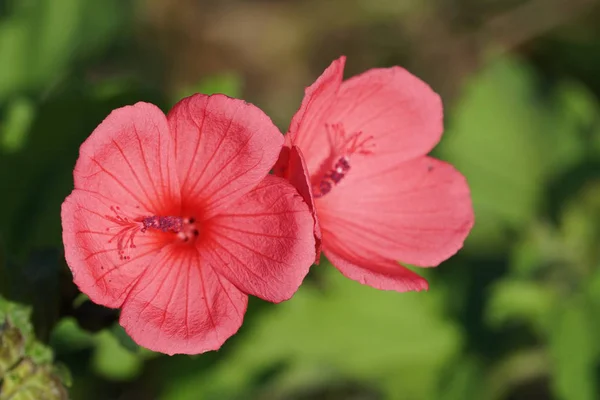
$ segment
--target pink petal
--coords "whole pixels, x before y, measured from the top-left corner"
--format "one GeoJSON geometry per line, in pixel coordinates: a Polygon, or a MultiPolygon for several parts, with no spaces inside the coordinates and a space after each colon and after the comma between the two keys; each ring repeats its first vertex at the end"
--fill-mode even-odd
{"type": "Polygon", "coordinates": [[[237,332],[242,323],[247,305],[247,297],[224,278],[215,273],[212,265],[204,259],[194,247],[170,245],[163,249],[137,282],[122,308],[120,323],[136,343],[151,350],[171,354],[196,354],[219,349],[228,338],[237,332]]]}
{"type": "Polygon", "coordinates": [[[401,292],[428,290],[428,284],[426,280],[417,274],[391,260],[379,259],[374,257],[369,260],[363,260],[355,256],[347,256],[347,258],[337,254],[331,250],[325,250],[326,256],[333,265],[345,276],[362,284],[367,285],[380,290],[391,290],[401,292]]]}
{"type": "Polygon", "coordinates": [[[206,222],[207,226],[206,239],[201,241],[200,250],[220,274],[224,276],[245,293],[251,294],[272,302],[278,302],[289,299],[297,290],[315,259],[314,220],[305,203],[294,188],[282,178],[267,176],[257,187],[232,205],[229,212],[225,212],[206,222]]]}
{"type": "MultiPolygon", "coordinates": [[[[427,84],[399,66],[385,69],[373,69],[344,81],[341,86],[334,107],[329,110],[327,122],[331,124],[340,123],[348,135],[361,131],[365,137],[374,136],[374,151],[379,156],[391,156],[397,163],[427,154],[440,140],[443,130],[443,113],[441,99],[427,84]]],[[[308,149],[301,145],[302,150],[306,153],[308,149]]],[[[325,131],[321,130],[321,135],[325,135],[325,131]]]]}
{"type": "Polygon", "coordinates": [[[174,150],[165,114],[154,105],[140,102],[132,106],[127,106],[113,111],[94,131],[80,147],[80,156],[76,164],[74,172],[75,188],[84,190],[103,196],[115,205],[138,207],[147,215],[179,215],[180,191],[175,169],[174,150]]]}
{"type": "Polygon", "coordinates": [[[397,167],[375,162],[376,158],[365,157],[353,159],[352,171],[328,194],[316,200],[323,236],[323,243],[326,251],[332,239],[347,248],[367,248],[382,257],[420,266],[436,266],[459,250],[473,225],[474,219],[469,189],[465,178],[449,164],[429,157],[421,157],[406,162],[397,167]]]}
{"type": "Polygon", "coordinates": [[[195,208],[200,204],[206,217],[216,214],[256,186],[269,171],[276,161],[283,143],[283,136],[268,117],[258,108],[241,100],[233,99],[223,95],[209,96],[198,94],[182,100],[174,106],[168,115],[169,124],[175,141],[178,173],[184,195],[184,209],[195,208]]]}
{"type": "Polygon", "coordinates": [[[287,180],[293,185],[304,200],[313,216],[314,222],[314,232],[316,247],[316,258],[315,263],[319,264],[321,249],[321,232],[318,220],[308,171],[302,154],[297,146],[288,147],[284,145],[279,159],[274,169],[274,174],[287,180]]]}
{"type": "MultiPolygon", "coordinates": [[[[92,301],[111,308],[119,308],[132,287],[143,271],[153,264],[154,259],[164,244],[163,238],[151,232],[137,233],[134,240],[135,248],[126,247],[128,259],[121,258],[113,235],[123,228],[108,218],[115,216],[111,200],[76,188],[64,201],[61,212],[66,260],[73,274],[74,280],[80,290],[89,296],[92,301]]],[[[132,215],[140,210],[120,207],[120,215],[132,215]]]]}
{"type": "Polygon", "coordinates": [[[346,57],[343,56],[333,62],[312,85],[305,90],[305,95],[299,109],[294,116],[291,122],[288,133],[291,143],[297,145],[303,152],[310,171],[316,170],[319,162],[329,154],[330,149],[328,139],[324,128],[324,124],[336,99],[336,96],[342,81],[346,57]]]}

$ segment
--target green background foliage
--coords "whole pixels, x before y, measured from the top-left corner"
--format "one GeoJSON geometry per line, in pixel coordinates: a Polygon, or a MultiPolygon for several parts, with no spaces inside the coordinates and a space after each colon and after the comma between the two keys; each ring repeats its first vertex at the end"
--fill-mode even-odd
{"type": "Polygon", "coordinates": [[[273,399],[278,400],[329,399],[484,400],[592,400],[600,398],[600,162],[600,6],[596,0],[385,1],[233,0],[227,2],[180,0],[0,0],[0,400],[42,399],[122,400],[273,399]],[[196,356],[163,356],[137,346],[116,322],[119,312],[94,305],[74,287],[62,254],[60,205],[72,188],[72,171],[81,143],[112,109],[139,101],[153,102],[166,111],[180,98],[194,93],[222,93],[247,99],[267,111],[284,132],[304,90],[330,61],[342,54],[348,55],[348,76],[372,67],[403,65],[432,85],[445,101],[446,133],[433,155],[453,163],[469,180],[476,214],[476,225],[460,253],[433,270],[421,271],[430,281],[429,293],[380,292],[344,278],[326,261],[314,268],[295,298],[277,306],[252,298],[243,328],[218,351],[196,356]]]}

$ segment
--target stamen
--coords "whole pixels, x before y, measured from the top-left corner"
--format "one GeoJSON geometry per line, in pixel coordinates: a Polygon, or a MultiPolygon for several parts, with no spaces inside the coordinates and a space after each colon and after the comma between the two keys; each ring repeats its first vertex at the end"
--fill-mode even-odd
{"type": "Polygon", "coordinates": [[[367,155],[372,153],[375,146],[373,135],[365,136],[361,130],[348,135],[347,134],[344,127],[340,122],[335,124],[325,124],[326,129],[331,148],[335,154],[348,157],[354,154],[360,154],[367,155]]]}
{"type": "Polygon", "coordinates": [[[112,243],[116,241],[117,249],[120,260],[127,260],[131,258],[128,254],[128,249],[137,248],[133,240],[140,229],[136,222],[123,215],[119,206],[111,206],[110,209],[116,216],[106,215],[105,216],[108,220],[117,224],[117,226],[107,228],[106,230],[109,231],[114,228],[119,229],[117,233],[107,242],[112,243]]]}
{"type": "Polygon", "coordinates": [[[320,171],[314,175],[312,180],[313,196],[316,198],[322,197],[331,191],[350,172],[351,166],[350,160],[352,155],[368,155],[372,154],[375,146],[374,137],[365,135],[360,131],[348,135],[341,123],[334,124],[325,124],[327,134],[331,149],[331,154],[321,166],[320,171]]]}
{"type": "Polygon", "coordinates": [[[165,216],[131,217],[125,216],[119,206],[111,206],[110,209],[115,215],[105,215],[106,219],[116,224],[105,229],[109,232],[115,230],[117,231],[107,243],[116,243],[116,249],[121,260],[131,260],[130,251],[136,248],[134,240],[138,233],[145,233],[149,230],[154,230],[166,233],[175,234],[177,238],[184,242],[188,241],[199,236],[199,232],[195,222],[195,218],[191,217],[187,218],[171,216],[165,216]]]}

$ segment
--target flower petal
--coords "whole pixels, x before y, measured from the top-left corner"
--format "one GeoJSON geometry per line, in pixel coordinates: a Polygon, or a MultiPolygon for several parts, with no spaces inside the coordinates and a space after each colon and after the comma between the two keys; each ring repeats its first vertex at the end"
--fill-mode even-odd
{"type": "Polygon", "coordinates": [[[266,114],[256,107],[241,100],[233,99],[223,95],[209,96],[198,94],[182,100],[174,106],[168,115],[169,124],[175,142],[178,174],[185,197],[190,204],[184,204],[184,210],[189,207],[194,208],[199,203],[202,207],[206,217],[216,214],[249,191],[261,181],[275,163],[280,152],[284,138],[266,114]]]}
{"type": "Polygon", "coordinates": [[[429,157],[421,157],[391,168],[387,165],[376,163],[367,156],[362,159],[356,159],[351,171],[330,193],[316,200],[316,204],[323,233],[323,242],[325,250],[333,238],[346,248],[365,247],[382,257],[420,266],[436,266],[459,250],[473,225],[474,218],[469,189],[465,178],[449,164],[429,157]]]}
{"type": "Polygon", "coordinates": [[[367,285],[380,290],[391,290],[399,292],[428,290],[428,284],[426,280],[417,274],[393,261],[373,258],[367,261],[358,259],[355,257],[346,258],[337,254],[331,250],[325,250],[326,256],[333,265],[345,276],[362,284],[367,285]]]}
{"type": "MultiPolygon", "coordinates": [[[[109,218],[116,216],[110,199],[91,194],[76,188],[66,199],[62,205],[61,213],[66,261],[72,271],[75,284],[96,303],[113,308],[119,308],[133,286],[143,271],[150,266],[164,244],[163,240],[150,232],[136,234],[134,241],[136,248],[126,248],[128,259],[122,259],[114,236],[123,228],[109,218]]],[[[122,208],[119,211],[124,215],[139,210],[122,208]]]]}
{"type": "Polygon", "coordinates": [[[205,254],[217,271],[244,292],[272,302],[278,302],[289,299],[297,290],[315,259],[314,220],[306,205],[293,186],[281,178],[268,175],[256,188],[243,197],[231,207],[232,211],[221,214],[207,222],[207,231],[205,239],[201,240],[200,251],[205,254]]]}
{"type": "MultiPolygon", "coordinates": [[[[397,163],[427,154],[440,140],[443,130],[443,112],[441,99],[427,84],[404,69],[399,67],[381,69],[373,69],[344,81],[340,88],[334,107],[329,110],[329,115],[326,122],[331,124],[340,123],[348,135],[361,131],[365,136],[373,136],[376,155],[393,157],[397,163]]],[[[323,129],[322,136],[326,136],[323,129]]],[[[308,150],[302,147],[303,152],[308,150]]]]}
{"type": "Polygon", "coordinates": [[[287,180],[293,185],[304,200],[313,216],[314,222],[314,231],[316,250],[316,256],[315,263],[319,264],[321,249],[321,238],[322,236],[317,216],[309,175],[304,158],[300,150],[297,146],[288,147],[284,145],[279,159],[274,169],[274,174],[287,180]]]}
{"type": "Polygon", "coordinates": [[[329,110],[333,106],[342,81],[346,57],[343,56],[333,62],[311,86],[306,88],[304,97],[300,107],[292,119],[288,132],[292,144],[297,145],[304,153],[309,170],[314,171],[318,166],[317,164],[329,154],[330,146],[324,127],[325,120],[329,114],[329,110]]]}
{"type": "Polygon", "coordinates": [[[175,169],[174,150],[165,115],[160,109],[151,104],[141,102],[131,106],[123,107],[113,111],[94,131],[80,147],[80,154],[74,170],[75,188],[90,191],[105,197],[117,205],[139,207],[146,215],[177,215],[179,211],[180,191],[175,169]]]}
{"type": "Polygon", "coordinates": [[[194,247],[170,245],[165,247],[141,277],[126,300],[122,308],[120,323],[136,343],[151,350],[171,354],[196,354],[219,349],[228,338],[237,332],[242,323],[247,305],[247,297],[224,278],[218,275],[210,264],[204,260],[194,247]]]}

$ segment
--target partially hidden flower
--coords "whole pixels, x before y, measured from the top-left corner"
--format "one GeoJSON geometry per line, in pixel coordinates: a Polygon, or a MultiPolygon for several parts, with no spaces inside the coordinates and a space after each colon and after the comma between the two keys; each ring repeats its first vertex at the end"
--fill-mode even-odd
{"type": "Polygon", "coordinates": [[[330,65],[311,87],[307,88],[300,108],[292,120],[281,155],[274,172],[292,182],[310,205],[316,222],[314,235],[319,246],[333,265],[349,278],[378,289],[402,291],[423,290],[429,288],[426,280],[396,261],[423,267],[436,266],[457,252],[473,226],[474,218],[469,188],[464,177],[449,164],[426,155],[440,140],[443,130],[443,113],[441,99],[427,84],[400,67],[373,69],[342,82],[345,56],[330,65]]]}
{"type": "Polygon", "coordinates": [[[240,328],[250,294],[272,302],[280,302],[290,298],[299,287],[315,258],[314,223],[308,207],[295,188],[284,179],[267,174],[277,159],[283,144],[283,136],[264,113],[250,104],[221,95],[196,95],[179,101],[167,115],[154,105],[141,103],[114,110],[82,145],[74,171],[74,189],[62,205],[62,225],[66,259],[78,287],[96,303],[112,308],[121,308],[120,323],[137,343],[152,350],[172,354],[179,353],[194,354],[217,349],[240,328]]]}

